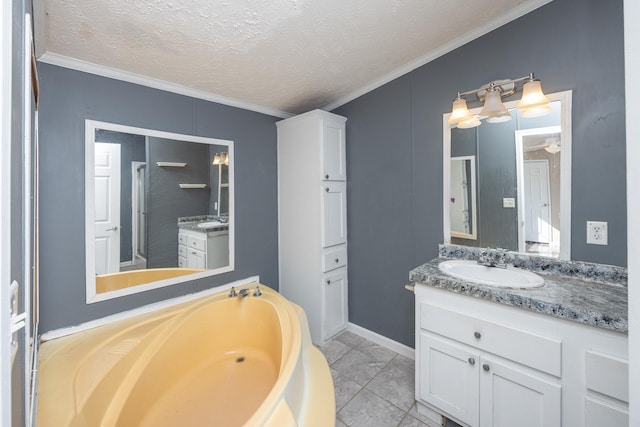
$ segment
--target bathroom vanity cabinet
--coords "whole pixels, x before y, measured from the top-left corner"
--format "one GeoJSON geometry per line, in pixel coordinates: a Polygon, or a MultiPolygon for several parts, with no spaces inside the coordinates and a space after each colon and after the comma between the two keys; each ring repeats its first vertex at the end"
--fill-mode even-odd
{"type": "Polygon", "coordinates": [[[346,328],[348,324],[347,293],[347,255],[345,131],[345,118],[325,111],[315,110],[310,112],[281,121],[277,123],[278,142],[279,246],[279,280],[280,292],[287,298],[304,308],[307,315],[313,342],[319,346],[346,328]]]}
{"type": "Polygon", "coordinates": [[[229,265],[229,233],[228,229],[210,232],[201,232],[183,229],[179,229],[178,238],[178,268],[214,269],[224,267],[229,265]]]}
{"type": "Polygon", "coordinates": [[[628,387],[627,336],[621,333],[576,323],[423,285],[417,284],[415,288],[416,304],[416,397],[420,412],[442,414],[466,426],[546,426],[628,426],[628,387]]]}

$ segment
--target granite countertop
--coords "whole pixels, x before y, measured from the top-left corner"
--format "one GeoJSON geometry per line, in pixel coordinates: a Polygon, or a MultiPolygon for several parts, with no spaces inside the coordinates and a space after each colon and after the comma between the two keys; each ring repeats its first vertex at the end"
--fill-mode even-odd
{"type": "MultiPolygon", "coordinates": [[[[452,256],[451,251],[441,249],[440,256],[412,270],[409,276],[412,282],[482,299],[529,310],[605,329],[626,333],[628,329],[626,270],[620,267],[605,266],[601,269],[598,264],[580,263],[565,261],[549,260],[548,263],[567,264],[566,270],[577,274],[559,274],[556,268],[550,268],[544,260],[536,261],[540,257],[524,256],[530,269],[520,265],[516,266],[535,272],[546,281],[543,287],[528,289],[509,289],[477,284],[454,278],[440,271],[438,267],[439,263],[451,259],[473,259],[472,255],[452,256]],[[613,270],[616,280],[611,279],[613,270]],[[587,275],[584,270],[592,272],[587,275]],[[532,265],[529,258],[534,259],[532,265]]],[[[512,253],[514,257],[524,258],[521,254],[512,253]]]]}
{"type": "Polygon", "coordinates": [[[228,222],[228,218],[215,216],[211,215],[203,215],[199,216],[182,217],[178,218],[178,228],[188,230],[204,233],[214,232],[228,230],[229,226],[228,222]],[[206,222],[211,222],[216,221],[220,222],[227,221],[226,223],[218,225],[207,227],[199,227],[199,224],[206,222]]]}

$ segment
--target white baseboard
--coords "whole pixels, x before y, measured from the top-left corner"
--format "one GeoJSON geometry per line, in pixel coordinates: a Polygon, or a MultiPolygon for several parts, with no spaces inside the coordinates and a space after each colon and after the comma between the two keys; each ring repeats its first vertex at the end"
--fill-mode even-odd
{"type": "Polygon", "coordinates": [[[350,322],[349,322],[347,330],[368,340],[385,347],[395,352],[413,360],[415,360],[415,350],[412,348],[374,332],[350,322]]]}

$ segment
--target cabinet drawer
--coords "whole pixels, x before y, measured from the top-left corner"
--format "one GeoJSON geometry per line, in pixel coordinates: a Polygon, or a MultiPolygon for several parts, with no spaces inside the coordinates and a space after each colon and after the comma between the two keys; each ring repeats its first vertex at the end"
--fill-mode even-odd
{"type": "Polygon", "coordinates": [[[179,256],[178,259],[178,267],[181,268],[186,268],[187,266],[187,261],[186,256],[179,256]]]}
{"type": "Polygon", "coordinates": [[[529,332],[505,326],[473,317],[422,302],[420,310],[420,324],[421,328],[488,352],[496,354],[502,357],[559,377],[561,376],[561,342],[555,339],[539,336],[529,332]]]}
{"type": "Polygon", "coordinates": [[[178,256],[181,257],[186,257],[187,255],[187,248],[185,245],[181,244],[178,247],[178,256]]]}
{"type": "Polygon", "coordinates": [[[346,246],[334,249],[325,252],[322,256],[322,271],[326,272],[345,266],[347,261],[347,251],[346,246]]]}
{"type": "Polygon", "coordinates": [[[192,236],[187,236],[187,245],[189,248],[193,248],[197,249],[201,251],[205,251],[206,249],[206,239],[204,238],[199,238],[192,236]]]}
{"type": "Polygon", "coordinates": [[[628,362],[624,360],[605,354],[589,350],[587,350],[585,364],[586,387],[588,389],[628,403],[628,362]]]}
{"type": "Polygon", "coordinates": [[[185,234],[179,233],[178,238],[178,244],[181,245],[187,245],[187,237],[185,234]]]}

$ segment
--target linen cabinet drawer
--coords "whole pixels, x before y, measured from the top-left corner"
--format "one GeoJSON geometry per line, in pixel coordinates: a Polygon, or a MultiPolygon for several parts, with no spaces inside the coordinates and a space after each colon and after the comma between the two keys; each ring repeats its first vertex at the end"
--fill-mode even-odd
{"type": "Polygon", "coordinates": [[[194,248],[201,251],[205,251],[206,249],[206,239],[202,238],[198,238],[193,236],[187,236],[187,246],[190,248],[194,248]]]}
{"type": "Polygon", "coordinates": [[[561,377],[561,341],[552,338],[540,336],[530,332],[498,324],[450,310],[442,308],[423,302],[420,308],[420,328],[497,355],[558,377],[561,377]]]}
{"type": "Polygon", "coordinates": [[[347,251],[346,246],[334,249],[324,252],[322,256],[322,271],[326,272],[345,266],[347,262],[347,251]]]}

